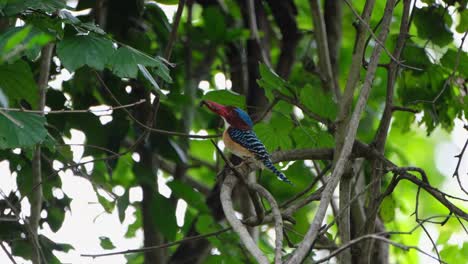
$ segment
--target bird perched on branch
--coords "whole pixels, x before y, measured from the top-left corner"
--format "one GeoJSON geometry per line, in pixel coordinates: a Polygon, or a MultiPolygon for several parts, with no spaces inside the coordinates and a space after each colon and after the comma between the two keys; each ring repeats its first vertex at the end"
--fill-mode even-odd
{"type": "Polygon", "coordinates": [[[272,164],[271,158],[264,145],[258,138],[253,130],[253,123],[248,114],[239,108],[231,106],[226,106],[210,101],[202,101],[200,105],[206,105],[210,110],[223,118],[227,127],[223,134],[223,140],[225,145],[232,153],[241,158],[252,158],[257,161],[259,161],[262,168],[266,167],[270,170],[282,181],[292,184],[290,180],[272,164]]]}

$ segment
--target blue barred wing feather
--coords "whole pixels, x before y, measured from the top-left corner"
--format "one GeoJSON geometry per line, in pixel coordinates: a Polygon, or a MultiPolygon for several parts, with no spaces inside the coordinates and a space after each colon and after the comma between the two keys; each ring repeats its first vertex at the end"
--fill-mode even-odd
{"type": "Polygon", "coordinates": [[[228,127],[227,133],[231,140],[235,142],[250,152],[254,154],[255,158],[261,161],[264,165],[264,166],[270,170],[282,181],[292,184],[290,180],[281,172],[274,166],[272,162],[269,154],[266,149],[264,145],[258,138],[253,130],[245,130],[237,129],[232,127],[228,127]]]}

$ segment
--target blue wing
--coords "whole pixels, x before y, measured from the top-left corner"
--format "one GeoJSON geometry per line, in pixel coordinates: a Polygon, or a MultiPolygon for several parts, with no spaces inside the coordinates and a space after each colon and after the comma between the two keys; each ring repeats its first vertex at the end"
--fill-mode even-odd
{"type": "Polygon", "coordinates": [[[244,111],[239,108],[235,108],[234,110],[238,113],[239,117],[251,128],[253,127],[253,122],[248,114],[244,111]]]}
{"type": "Polygon", "coordinates": [[[266,168],[270,170],[281,180],[288,183],[292,184],[290,180],[272,164],[271,158],[264,145],[258,138],[253,130],[242,130],[231,127],[229,127],[227,131],[232,140],[248,150],[253,153],[258,160],[262,161],[266,168]]]}

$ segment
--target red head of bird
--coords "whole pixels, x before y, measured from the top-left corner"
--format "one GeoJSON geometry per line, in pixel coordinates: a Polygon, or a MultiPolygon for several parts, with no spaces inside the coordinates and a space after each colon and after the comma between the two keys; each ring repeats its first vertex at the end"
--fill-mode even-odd
{"type": "Polygon", "coordinates": [[[248,114],[239,108],[232,106],[225,106],[212,101],[203,101],[200,103],[205,105],[213,112],[217,114],[223,118],[230,126],[243,130],[249,130],[253,128],[253,123],[248,114]]]}

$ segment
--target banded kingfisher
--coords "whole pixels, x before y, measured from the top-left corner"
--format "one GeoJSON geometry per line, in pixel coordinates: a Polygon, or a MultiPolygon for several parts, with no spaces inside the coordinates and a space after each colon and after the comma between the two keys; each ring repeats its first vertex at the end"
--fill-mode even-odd
{"type": "Polygon", "coordinates": [[[222,117],[224,120],[226,125],[226,129],[223,134],[223,140],[225,145],[232,153],[241,158],[246,159],[252,158],[257,161],[262,169],[266,167],[276,175],[280,180],[290,184],[293,184],[288,178],[273,165],[271,158],[264,145],[259,139],[253,130],[253,123],[248,114],[239,108],[232,106],[226,106],[210,101],[203,100],[199,105],[206,105],[208,109],[222,117]]]}

